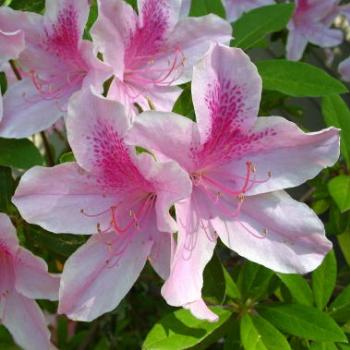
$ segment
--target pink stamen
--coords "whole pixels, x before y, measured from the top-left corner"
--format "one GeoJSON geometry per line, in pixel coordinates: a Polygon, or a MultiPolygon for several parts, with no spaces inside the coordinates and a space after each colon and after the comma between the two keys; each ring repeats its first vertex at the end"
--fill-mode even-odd
{"type": "Polygon", "coordinates": [[[258,235],[250,229],[244,224],[241,222],[238,223],[250,234],[254,237],[258,239],[265,239],[267,237],[268,231],[267,229],[264,229],[262,235],[258,235]]]}

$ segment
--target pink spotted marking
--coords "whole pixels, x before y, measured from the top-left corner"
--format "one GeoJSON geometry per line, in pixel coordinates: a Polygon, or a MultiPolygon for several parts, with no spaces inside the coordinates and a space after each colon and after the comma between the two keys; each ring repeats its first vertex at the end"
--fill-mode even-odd
{"type": "MultiPolygon", "coordinates": [[[[150,85],[168,86],[181,76],[185,59],[182,50],[178,47],[168,48],[166,42],[169,26],[169,6],[167,2],[163,0],[149,0],[144,2],[141,11],[141,16],[139,19],[136,30],[130,36],[126,49],[124,58],[125,64],[124,81],[132,87],[126,89],[127,94],[135,85],[139,91],[140,87],[146,92],[150,85]],[[163,57],[164,63],[155,65],[156,60],[163,57]]],[[[131,93],[129,97],[133,99],[137,98],[140,93],[138,92],[134,98],[135,93],[131,93]]]]}
{"type": "Polygon", "coordinates": [[[98,174],[97,180],[104,190],[105,193],[114,193],[122,195],[125,199],[106,209],[99,213],[91,213],[87,210],[82,209],[81,213],[89,217],[99,217],[109,212],[111,218],[109,226],[105,228],[97,227],[97,232],[109,232],[113,230],[120,234],[126,233],[131,229],[138,228],[154,207],[156,198],[154,185],[146,179],[143,176],[132,160],[128,149],[123,140],[113,126],[103,121],[98,121],[94,128],[93,134],[86,137],[87,143],[92,144],[93,163],[98,174]]]}
{"type": "MultiPolygon", "coordinates": [[[[38,70],[22,71],[22,76],[27,76],[31,78],[36,89],[39,93],[37,100],[43,99],[45,100],[60,99],[69,95],[80,88],[83,80],[87,74],[88,68],[87,64],[82,57],[79,49],[80,39],[80,32],[78,26],[78,15],[74,6],[68,4],[58,13],[57,20],[51,26],[44,29],[44,37],[39,48],[52,56],[52,67],[48,70],[38,70]]],[[[32,98],[27,97],[30,102],[38,102],[32,98]]]]}
{"type": "Polygon", "coordinates": [[[13,288],[14,284],[14,275],[13,258],[12,254],[9,250],[5,243],[0,241],[0,273],[1,277],[0,282],[0,298],[6,296],[10,290],[11,289],[13,288]]]}

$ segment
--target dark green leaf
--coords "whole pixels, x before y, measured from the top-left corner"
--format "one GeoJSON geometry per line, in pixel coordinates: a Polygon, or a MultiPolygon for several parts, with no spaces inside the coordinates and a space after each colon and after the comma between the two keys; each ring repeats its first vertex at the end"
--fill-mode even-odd
{"type": "Polygon", "coordinates": [[[313,343],[310,348],[310,350],[338,350],[337,346],[333,343],[328,342],[325,342],[321,343],[313,343]]]}
{"type": "Polygon", "coordinates": [[[247,350],[290,350],[290,346],[284,336],[270,323],[263,318],[259,316],[252,317],[247,314],[241,319],[241,338],[243,346],[247,350]]]}
{"type": "Polygon", "coordinates": [[[330,306],[330,315],[338,322],[344,322],[350,320],[350,285],[349,285],[340,293],[332,303],[330,306]]]}
{"type": "Polygon", "coordinates": [[[1,192],[0,199],[0,211],[3,212],[9,213],[12,206],[11,201],[11,199],[14,193],[15,187],[14,181],[12,177],[12,172],[10,168],[6,167],[0,166],[0,194],[1,192]]]}
{"type": "Polygon", "coordinates": [[[196,120],[193,103],[192,104],[191,90],[190,86],[186,86],[178,99],[175,104],[173,108],[173,112],[179,114],[188,118],[195,121],[196,120]]]}
{"type": "Polygon", "coordinates": [[[238,287],[233,279],[230,274],[224,266],[223,267],[225,282],[225,293],[229,298],[234,299],[239,299],[241,296],[238,287]]]}
{"type": "Polygon", "coordinates": [[[223,18],[225,17],[225,11],[223,6],[221,2],[221,0],[192,0],[192,3],[190,11],[190,16],[196,17],[203,16],[213,13],[223,18]]]}
{"type": "Polygon", "coordinates": [[[331,76],[321,69],[306,63],[275,59],[273,60],[258,61],[256,64],[263,81],[263,88],[269,90],[278,91],[290,96],[297,97],[316,97],[347,92],[347,88],[339,81],[331,76]]]}
{"type": "Polygon", "coordinates": [[[305,279],[301,275],[291,274],[277,274],[282,281],[287,287],[291,294],[295,302],[305,305],[311,306],[313,303],[313,296],[312,291],[309,285],[305,279]]]}
{"type": "Polygon", "coordinates": [[[346,175],[341,175],[331,179],[328,184],[328,186],[329,192],[332,197],[336,203],[341,212],[343,213],[349,210],[350,210],[350,176],[346,175]]]}
{"type": "Polygon", "coordinates": [[[36,165],[43,165],[43,158],[34,144],[27,139],[6,139],[0,138],[0,165],[12,167],[22,169],[27,169],[32,167],[36,165]]]}
{"type": "Polygon", "coordinates": [[[350,122],[349,124],[350,116],[350,111],[346,103],[339,95],[333,95],[324,97],[322,101],[322,111],[325,121],[328,126],[333,126],[341,129],[341,151],[343,156],[347,162],[348,166],[350,166],[350,122]]]}
{"type": "Polygon", "coordinates": [[[349,267],[350,265],[350,248],[349,250],[350,244],[350,232],[344,232],[344,233],[337,235],[337,239],[342,252],[345,259],[349,267]]]}
{"type": "Polygon", "coordinates": [[[156,323],[148,334],[142,348],[145,350],[178,350],[187,349],[200,343],[213,332],[223,325],[231,316],[231,311],[216,307],[211,309],[221,318],[218,322],[211,323],[206,321],[199,320],[193,316],[191,314],[188,310],[182,309],[176,311],[166,316],[157,323],[156,323]]]}
{"type": "Polygon", "coordinates": [[[224,345],[224,349],[222,350],[241,350],[240,329],[240,324],[239,320],[235,318],[231,318],[228,322],[228,335],[225,339],[224,345]]]}
{"type": "Polygon", "coordinates": [[[29,0],[31,1],[25,0],[12,0],[10,4],[10,7],[17,10],[28,11],[40,13],[44,11],[45,5],[45,0],[29,0]]]}
{"type": "Polygon", "coordinates": [[[266,6],[258,8],[246,13],[233,24],[233,32],[234,40],[232,41],[231,46],[239,47],[245,50],[257,46],[266,35],[281,30],[285,28],[293,12],[294,6],[293,4],[275,4],[277,5],[266,6]]]}
{"type": "Polygon", "coordinates": [[[4,94],[6,92],[7,88],[7,80],[6,76],[4,72],[0,72],[0,93],[4,94]]]}
{"type": "Polygon", "coordinates": [[[315,302],[317,307],[322,310],[327,304],[331,296],[334,289],[336,283],[337,273],[337,266],[334,251],[331,251],[325,258],[322,264],[313,272],[312,277],[312,283],[313,291],[315,302]]]}
{"type": "Polygon", "coordinates": [[[295,304],[284,305],[266,306],[259,307],[259,313],[283,332],[310,340],[321,341],[347,342],[347,339],[344,333],[341,329],[329,315],[315,308],[303,305],[295,304]]]}
{"type": "Polygon", "coordinates": [[[66,152],[61,155],[59,159],[59,163],[74,162],[75,160],[74,154],[71,152],[66,152]]]}

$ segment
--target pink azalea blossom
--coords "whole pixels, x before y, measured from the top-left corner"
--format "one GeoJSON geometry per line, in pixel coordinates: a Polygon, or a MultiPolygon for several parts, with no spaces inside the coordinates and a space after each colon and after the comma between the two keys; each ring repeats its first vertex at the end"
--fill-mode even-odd
{"type": "Polygon", "coordinates": [[[308,42],[312,43],[321,47],[331,47],[339,45],[343,39],[343,35],[340,30],[330,29],[334,19],[339,12],[338,6],[339,0],[296,0],[296,7],[293,16],[288,25],[289,33],[287,44],[287,58],[296,61],[301,59],[308,42]]]}
{"type": "Polygon", "coordinates": [[[10,220],[5,214],[0,213],[0,315],[1,323],[9,330],[17,344],[27,350],[36,350],[40,349],[47,350],[50,348],[50,333],[46,326],[44,315],[36,303],[33,299],[42,299],[57,300],[59,285],[59,277],[48,273],[47,266],[44,260],[35,256],[29,251],[19,246],[15,229],[10,220]]]}
{"type": "Polygon", "coordinates": [[[255,67],[244,52],[239,49],[216,45],[194,69],[192,84],[192,96],[197,119],[197,123],[187,118],[171,113],[145,112],[136,119],[127,139],[168,158],[174,159],[189,173],[193,186],[192,196],[175,205],[179,228],[177,246],[171,269],[171,274],[162,289],[162,294],[170,305],[187,307],[199,318],[216,319],[201,299],[201,290],[203,283],[202,273],[207,262],[211,259],[218,235],[224,244],[242,256],[276,271],[287,273],[305,273],[315,269],[332,246],[325,236],[323,224],[307,206],[294,200],[281,189],[298,185],[315,176],[322,168],[332,165],[339,157],[339,130],[332,128],[308,134],[301,131],[295,124],[280,117],[257,117],[261,95],[261,79],[255,67]]]}
{"type": "Polygon", "coordinates": [[[58,1],[47,1],[46,11],[44,16],[28,12],[16,11],[6,7],[0,8],[0,29],[9,32],[20,30],[24,33],[26,47],[19,57],[17,63],[22,80],[10,86],[4,97],[4,117],[0,126],[0,136],[18,138],[25,137],[49,127],[62,116],[66,115],[67,103],[71,95],[85,84],[101,85],[110,73],[105,65],[95,57],[92,47],[92,43],[81,39],[89,11],[88,0],[62,0],[58,1]]]}
{"type": "Polygon", "coordinates": [[[119,101],[128,107],[128,112],[132,114],[136,113],[137,109],[133,104],[137,103],[143,110],[154,109],[165,111],[170,111],[182,90],[177,85],[191,80],[192,67],[208,49],[211,41],[229,42],[231,38],[231,27],[229,23],[212,14],[199,18],[184,18],[190,8],[188,0],[138,0],[139,15],[137,15],[130,5],[121,0],[104,0],[99,2],[99,16],[91,32],[95,43],[103,54],[104,60],[113,67],[115,78],[110,87],[108,97],[119,101]]]}
{"type": "Polygon", "coordinates": [[[344,81],[350,82],[350,57],[340,63],[338,69],[341,76],[344,81]]]}
{"type": "Polygon", "coordinates": [[[67,122],[68,138],[77,162],[59,165],[52,168],[34,167],[23,176],[15,194],[13,201],[26,221],[38,224],[52,232],[96,234],[69,258],[65,265],[60,290],[59,312],[67,314],[72,319],[89,321],[115,308],[136,280],[148,258],[157,272],[165,279],[169,273],[172,247],[172,238],[171,233],[176,231],[176,224],[169,213],[169,208],[177,201],[190,195],[191,183],[186,172],[173,161],[159,163],[148,152],[136,155],[134,147],[128,146],[123,142],[129,128],[129,117],[125,114],[123,106],[117,102],[105,99],[94,94],[87,90],[77,94],[70,103],[67,122]]]}
{"type": "Polygon", "coordinates": [[[264,6],[270,5],[275,3],[274,0],[222,0],[225,9],[227,21],[233,22],[240,18],[242,14],[251,10],[264,6]]]}

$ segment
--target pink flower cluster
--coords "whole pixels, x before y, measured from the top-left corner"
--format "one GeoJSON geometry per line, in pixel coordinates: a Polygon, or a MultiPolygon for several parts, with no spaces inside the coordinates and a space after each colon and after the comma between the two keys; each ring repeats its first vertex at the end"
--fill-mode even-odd
{"type": "Polygon", "coordinates": [[[262,86],[256,67],[242,50],[225,46],[231,39],[231,24],[214,15],[196,18],[188,17],[188,2],[179,0],[138,0],[138,13],[122,0],[99,0],[99,16],[91,31],[93,42],[82,39],[89,9],[88,0],[48,1],[45,15],[14,11],[5,7],[0,8],[0,52],[2,61],[14,59],[19,80],[10,86],[4,97],[1,113],[0,136],[20,138],[47,129],[61,117],[65,117],[68,140],[76,161],[50,167],[34,167],[24,174],[12,200],[24,220],[55,233],[88,234],[92,237],[67,260],[61,278],[48,274],[45,263],[18,246],[14,229],[6,215],[0,215],[0,318],[19,344],[27,349],[50,349],[49,338],[42,314],[32,299],[59,297],[58,312],[74,320],[90,321],[115,308],[130,289],[148,261],[163,280],[162,295],[170,305],[188,308],[197,318],[215,321],[217,317],[202,300],[203,270],[211,258],[218,239],[239,255],[279,272],[290,273],[306,273],[316,268],[333,245],[326,238],[322,222],[307,206],[292,199],[283,189],[299,185],[318,174],[322,169],[335,163],[339,155],[339,131],[333,128],[306,134],[294,124],[280,117],[258,117],[262,86]],[[192,80],[192,96],[197,122],[170,112],[181,91],[179,85],[192,80]],[[109,80],[108,92],[104,83],[109,80]]]}

